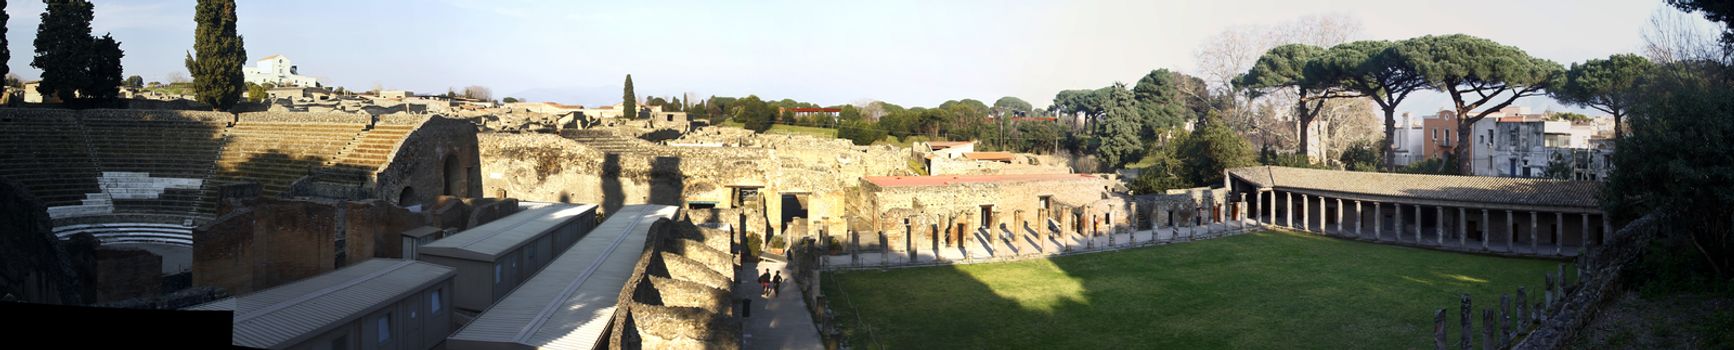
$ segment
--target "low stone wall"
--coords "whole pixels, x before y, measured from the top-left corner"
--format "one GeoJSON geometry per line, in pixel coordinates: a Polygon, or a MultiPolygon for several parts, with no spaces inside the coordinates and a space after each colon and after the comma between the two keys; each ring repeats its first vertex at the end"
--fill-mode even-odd
{"type": "Polygon", "coordinates": [[[1594,318],[1597,310],[1617,297],[1627,274],[1625,268],[1636,262],[1642,255],[1661,230],[1660,223],[1669,221],[1664,213],[1654,212],[1630,223],[1616,232],[1613,244],[1600,246],[1579,257],[1579,282],[1562,297],[1550,298],[1550,311],[1543,322],[1522,342],[1514,348],[1520,349],[1562,349],[1594,318]]]}
{"type": "Polygon", "coordinates": [[[1438,309],[1434,314],[1435,325],[1432,336],[1436,349],[1463,348],[1562,349],[1594,317],[1597,309],[1614,299],[1623,287],[1625,268],[1638,260],[1661,229],[1659,223],[1667,220],[1665,213],[1653,212],[1616,231],[1613,244],[1598,246],[1575,258],[1577,274],[1568,274],[1564,264],[1560,264],[1557,270],[1544,275],[1538,289],[1518,288],[1514,294],[1502,294],[1496,305],[1490,299],[1477,315],[1474,301],[1467,295],[1463,295],[1455,313],[1450,308],[1438,309]]]}

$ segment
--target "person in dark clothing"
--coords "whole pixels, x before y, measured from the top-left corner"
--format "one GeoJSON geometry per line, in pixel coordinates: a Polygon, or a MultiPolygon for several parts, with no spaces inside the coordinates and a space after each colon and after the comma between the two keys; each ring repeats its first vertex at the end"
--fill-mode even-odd
{"type": "Polygon", "coordinates": [[[758,277],[757,280],[761,285],[761,296],[769,294],[769,288],[772,280],[771,275],[768,269],[764,270],[758,277]]]}
{"type": "Polygon", "coordinates": [[[780,274],[780,271],[777,271],[773,278],[771,280],[771,285],[772,297],[776,296],[780,291],[780,285],[783,280],[780,274]]]}

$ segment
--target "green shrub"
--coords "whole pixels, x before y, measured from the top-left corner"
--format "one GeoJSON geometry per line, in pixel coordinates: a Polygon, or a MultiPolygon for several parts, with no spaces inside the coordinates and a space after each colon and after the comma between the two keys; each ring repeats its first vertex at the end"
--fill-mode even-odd
{"type": "Polygon", "coordinates": [[[761,255],[763,239],[757,234],[748,234],[744,242],[746,251],[749,257],[756,257],[761,255]]]}

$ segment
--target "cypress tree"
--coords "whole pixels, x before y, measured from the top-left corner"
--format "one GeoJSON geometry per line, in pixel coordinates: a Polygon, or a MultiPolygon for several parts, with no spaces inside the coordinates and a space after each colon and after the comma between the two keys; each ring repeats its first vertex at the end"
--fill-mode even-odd
{"type": "Polygon", "coordinates": [[[93,41],[90,24],[93,14],[93,4],[83,0],[45,0],[46,9],[42,16],[34,42],[35,54],[31,66],[42,70],[42,80],[37,91],[46,96],[56,96],[64,100],[72,100],[77,89],[90,85],[87,67],[93,41]]]}
{"type": "Polygon", "coordinates": [[[186,65],[194,80],[194,89],[197,100],[208,104],[217,110],[226,110],[234,106],[239,100],[245,85],[243,67],[247,58],[242,37],[237,34],[235,2],[231,0],[198,0],[195,12],[196,27],[194,53],[187,54],[186,65]]]}
{"type": "Polygon", "coordinates": [[[119,42],[115,40],[109,34],[95,40],[87,56],[89,60],[87,64],[89,84],[79,90],[84,98],[105,103],[113,103],[118,97],[118,87],[123,84],[123,69],[121,60],[124,55],[119,42]]]}
{"type": "Polygon", "coordinates": [[[8,62],[10,58],[9,43],[6,37],[7,31],[6,25],[9,20],[9,15],[3,10],[6,5],[6,0],[0,0],[0,76],[4,76],[10,72],[8,62]]]}
{"type": "Polygon", "coordinates": [[[624,85],[623,104],[622,116],[626,118],[635,118],[638,116],[634,89],[630,73],[626,77],[624,85]]]}

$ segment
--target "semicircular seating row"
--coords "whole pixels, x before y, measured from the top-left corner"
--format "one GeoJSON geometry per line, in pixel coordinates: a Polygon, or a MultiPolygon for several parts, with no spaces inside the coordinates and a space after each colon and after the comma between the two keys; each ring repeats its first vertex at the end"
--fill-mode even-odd
{"type": "MultiPolygon", "coordinates": [[[[214,112],[103,110],[0,109],[0,171],[0,176],[22,184],[47,206],[58,237],[66,238],[79,233],[90,233],[105,242],[146,242],[191,245],[193,228],[216,217],[217,188],[225,183],[259,182],[266,197],[282,194],[293,181],[315,173],[334,171],[371,174],[386,162],[395,149],[418,125],[379,125],[370,129],[366,123],[293,122],[236,122],[233,114],[214,112]]],[[[365,176],[337,177],[359,182],[365,181],[365,176]]]]}

